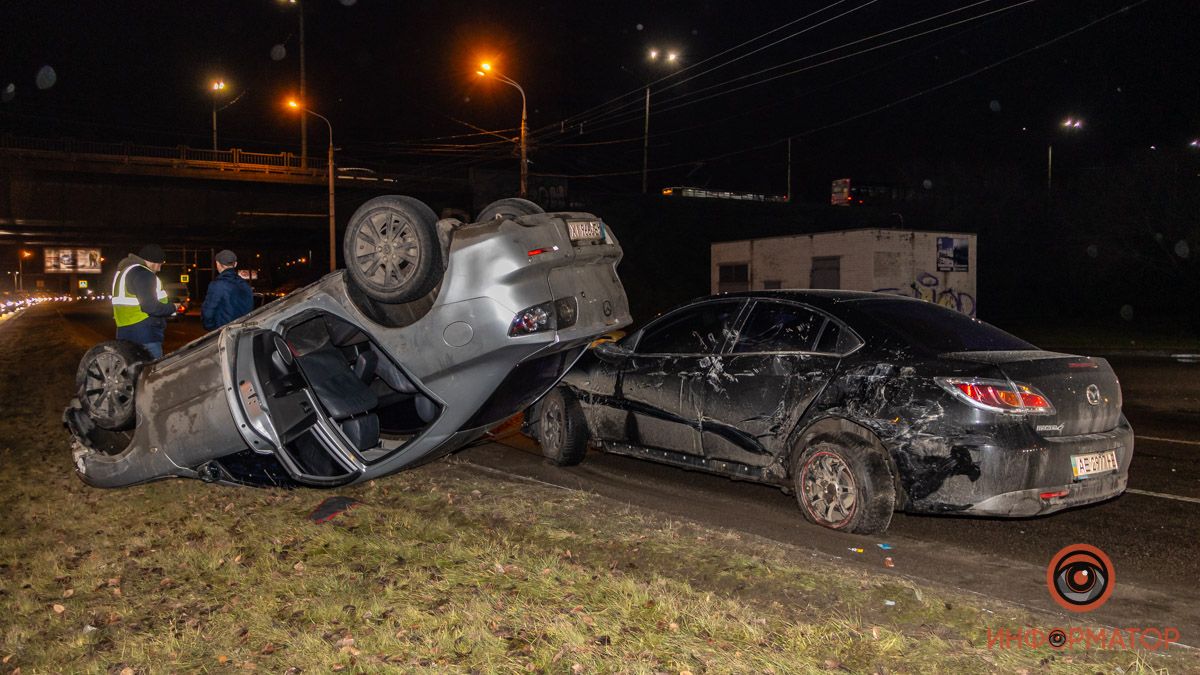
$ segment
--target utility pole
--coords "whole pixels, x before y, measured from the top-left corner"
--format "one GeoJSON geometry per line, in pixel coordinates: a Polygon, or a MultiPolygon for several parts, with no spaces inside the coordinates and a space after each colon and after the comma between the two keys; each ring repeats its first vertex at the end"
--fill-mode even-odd
{"type": "Polygon", "coordinates": [[[790,203],[792,188],[792,137],[789,137],[787,144],[787,177],[785,197],[785,201],[790,203]]]}
{"type": "MultiPolygon", "coordinates": [[[[336,242],[335,195],[335,180],[334,149],[331,125],[327,159],[328,192],[329,238],[330,272],[335,271],[337,266],[336,255],[336,242]]],[[[522,133],[524,133],[524,119],[522,125],[522,133]]],[[[524,151],[524,143],[521,150],[524,151]]]]}
{"type": "MultiPolygon", "coordinates": [[[[300,81],[300,100],[308,106],[308,100],[306,92],[305,40],[304,19],[304,9],[302,3],[297,3],[297,10],[299,17],[300,81]]],[[[301,168],[307,168],[308,147],[307,138],[307,116],[301,114],[301,168]]]]}
{"type": "Polygon", "coordinates": [[[642,174],[642,193],[646,195],[647,191],[648,155],[648,137],[649,125],[650,103],[650,87],[645,87],[644,122],[643,163],[642,174]]]}
{"type": "Polygon", "coordinates": [[[1051,194],[1052,190],[1052,145],[1048,145],[1047,154],[1047,195],[1051,194]]]}

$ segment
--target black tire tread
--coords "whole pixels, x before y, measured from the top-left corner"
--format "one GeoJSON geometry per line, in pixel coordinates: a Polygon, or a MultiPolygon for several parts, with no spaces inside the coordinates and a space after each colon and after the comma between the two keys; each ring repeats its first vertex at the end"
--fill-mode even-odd
{"type": "Polygon", "coordinates": [[[589,434],[580,404],[570,392],[563,387],[557,387],[547,394],[538,408],[539,414],[538,439],[542,449],[543,456],[552,463],[559,466],[574,466],[582,462],[586,455],[589,434]],[[557,403],[561,405],[564,415],[564,442],[561,448],[549,448],[542,434],[544,427],[544,414],[548,409],[547,404],[553,405],[557,403]]]}
{"type": "Polygon", "coordinates": [[[482,222],[492,220],[501,216],[514,217],[544,213],[544,209],[532,201],[517,197],[497,199],[482,209],[477,218],[476,222],[482,222]]]}
{"type": "Polygon", "coordinates": [[[136,386],[134,390],[133,401],[125,414],[110,415],[91,408],[85,393],[86,374],[90,366],[101,353],[114,353],[124,361],[126,371],[133,365],[153,360],[151,356],[141,345],[125,340],[112,340],[100,343],[92,347],[82,358],[78,367],[75,380],[78,399],[84,412],[100,428],[113,431],[118,431],[130,428],[136,420],[136,386]]]}
{"type": "Polygon", "coordinates": [[[441,282],[444,272],[444,265],[437,233],[437,216],[429,206],[414,198],[400,195],[386,195],[371,199],[358,208],[349,220],[343,239],[343,261],[347,269],[347,274],[358,289],[371,299],[386,304],[399,304],[414,301],[428,294],[441,282]],[[417,268],[407,282],[397,288],[382,289],[365,279],[353,258],[354,245],[357,234],[368,213],[380,208],[387,208],[402,212],[414,226],[419,252],[417,268]]]}

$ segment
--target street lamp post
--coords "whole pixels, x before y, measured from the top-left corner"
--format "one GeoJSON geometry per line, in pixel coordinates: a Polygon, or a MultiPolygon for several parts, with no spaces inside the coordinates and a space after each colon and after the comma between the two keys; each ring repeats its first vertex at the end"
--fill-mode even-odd
{"type": "Polygon", "coordinates": [[[19,252],[18,261],[17,290],[24,290],[23,260],[27,258],[32,257],[33,253],[29,251],[21,250],[19,252]]]}
{"type": "MultiPolygon", "coordinates": [[[[1047,193],[1049,196],[1052,192],[1053,146],[1051,142],[1047,149],[1047,193]]],[[[1069,117],[1062,122],[1061,126],[1064,130],[1071,131],[1080,130],[1083,126],[1083,120],[1069,117]]]]}
{"type": "MultiPolygon", "coordinates": [[[[642,181],[642,190],[643,194],[647,193],[648,185],[648,148],[651,90],[648,84],[644,91],[644,127],[642,181]]],[[[678,53],[674,51],[664,53],[652,48],[647,54],[648,60],[655,63],[664,62],[670,65],[678,64],[678,53]]]]}
{"type": "Polygon", "coordinates": [[[214,152],[218,150],[217,115],[217,98],[220,92],[224,90],[226,86],[224,80],[218,80],[213,82],[211,86],[212,104],[212,148],[214,152]]]}
{"type": "Polygon", "coordinates": [[[298,101],[292,100],[288,102],[289,107],[301,110],[305,113],[313,115],[326,123],[328,130],[327,175],[328,186],[329,242],[329,263],[331,272],[336,270],[336,230],[335,207],[335,177],[334,148],[332,126],[327,118],[307,108],[302,108],[298,101]]]}
{"type": "Polygon", "coordinates": [[[520,164],[519,195],[522,199],[527,197],[527,183],[528,169],[526,132],[527,134],[527,104],[525,92],[518,83],[494,70],[489,63],[483,63],[477,73],[480,76],[486,77],[489,73],[498,80],[515,88],[520,92],[522,100],[522,108],[520,128],[520,164]]]}

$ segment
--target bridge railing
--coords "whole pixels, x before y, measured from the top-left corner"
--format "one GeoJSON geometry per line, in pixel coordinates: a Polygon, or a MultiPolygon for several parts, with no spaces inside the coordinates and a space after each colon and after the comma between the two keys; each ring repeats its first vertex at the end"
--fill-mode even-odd
{"type": "Polygon", "coordinates": [[[324,173],[326,162],[324,157],[309,156],[306,165],[293,153],[269,153],[247,152],[238,148],[222,150],[200,149],[187,146],[154,146],[126,143],[112,143],[70,139],[52,139],[21,137],[4,134],[0,136],[0,150],[26,151],[77,156],[84,155],[93,160],[127,163],[141,163],[147,160],[160,160],[153,163],[167,163],[173,166],[243,170],[278,170],[290,173],[324,173]]]}

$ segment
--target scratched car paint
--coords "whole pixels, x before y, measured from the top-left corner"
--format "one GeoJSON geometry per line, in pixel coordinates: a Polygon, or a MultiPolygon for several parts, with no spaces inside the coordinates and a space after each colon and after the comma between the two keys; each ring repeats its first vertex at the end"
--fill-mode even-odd
{"type": "Polygon", "coordinates": [[[1120,386],[1106,360],[1045,351],[987,324],[933,303],[881,294],[831,291],[767,291],[708,297],[673,310],[615,344],[599,344],[532,412],[530,426],[550,460],[563,465],[582,461],[586,446],[746,480],[768,483],[795,492],[803,515],[817,524],[846,531],[879,532],[888,527],[893,511],[1029,517],[1110,498],[1126,489],[1134,433],[1122,413],[1120,386]]]}
{"type": "Polygon", "coordinates": [[[115,341],[94,347],[79,365],[78,394],[64,413],[79,478],[96,487],[118,487],[174,476],[237,484],[336,486],[367,480],[435,459],[480,437],[490,427],[526,407],[554,385],[596,336],[630,323],[627,300],[615,270],[622,251],[612,231],[592,214],[543,212],[529,201],[506,199],[487,207],[474,224],[436,218],[428,207],[407,197],[380,197],[366,203],[349,221],[344,245],[347,270],[339,270],[157,360],[149,361],[135,345],[115,341]]]}

